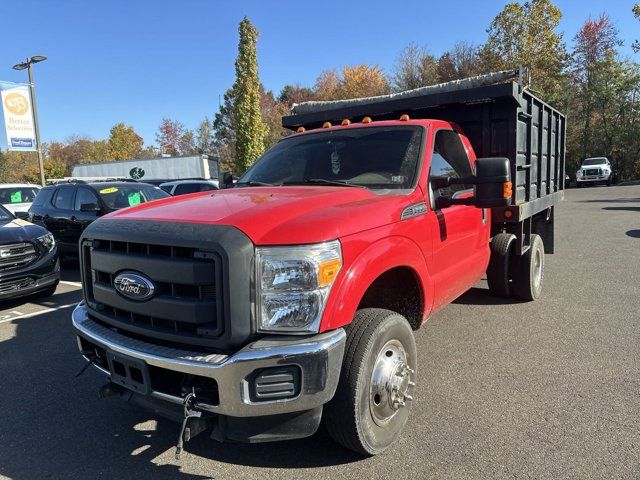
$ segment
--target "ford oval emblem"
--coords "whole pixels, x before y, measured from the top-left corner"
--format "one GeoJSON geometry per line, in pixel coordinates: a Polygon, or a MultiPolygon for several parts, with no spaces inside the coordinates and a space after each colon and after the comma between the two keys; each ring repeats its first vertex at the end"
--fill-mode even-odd
{"type": "Polygon", "coordinates": [[[155,287],[151,280],[142,275],[131,272],[124,272],[117,275],[113,281],[115,290],[124,297],[134,300],[142,301],[150,299],[154,295],[155,287]]]}

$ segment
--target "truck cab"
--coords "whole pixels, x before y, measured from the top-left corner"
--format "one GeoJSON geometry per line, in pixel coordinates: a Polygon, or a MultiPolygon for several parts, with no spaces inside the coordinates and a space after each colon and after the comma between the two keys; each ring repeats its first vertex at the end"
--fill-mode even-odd
{"type": "Polygon", "coordinates": [[[577,187],[601,184],[609,186],[613,183],[613,176],[614,176],[610,162],[607,157],[594,157],[590,158],[585,158],[582,162],[580,167],[576,173],[576,183],[577,187]]]}
{"type": "MultiPolygon", "coordinates": [[[[492,293],[528,300],[538,299],[542,285],[545,249],[553,249],[553,206],[563,187],[564,172],[554,164],[559,151],[540,150],[534,174],[520,175],[520,166],[532,161],[532,154],[476,157],[475,146],[455,118],[464,110],[477,118],[477,106],[461,108],[459,99],[444,115],[423,113],[420,101],[444,102],[429,89],[398,109],[393,98],[378,98],[365,105],[323,104],[283,119],[283,125],[297,132],[272,147],[234,184],[227,176],[222,189],[155,201],[108,214],[88,226],[80,241],[84,301],[72,312],[81,354],[109,378],[100,395],[121,397],[144,405],[184,423],[177,446],[199,431],[210,430],[214,439],[253,442],[300,438],[313,434],[323,419],[331,436],[344,446],[365,455],[379,454],[395,442],[406,423],[419,374],[414,333],[433,314],[487,275],[492,293]],[[372,113],[361,117],[358,108],[372,113]]],[[[539,141],[550,149],[564,132],[559,114],[545,106],[533,118],[547,122],[549,137],[539,141]]],[[[507,102],[511,114],[524,94],[510,83],[493,97],[507,102]]],[[[501,110],[492,104],[479,107],[497,109],[484,126],[499,129],[501,110]]],[[[509,133],[485,133],[498,149],[509,133]]],[[[475,89],[477,97],[486,98],[488,91],[475,89]]]]}

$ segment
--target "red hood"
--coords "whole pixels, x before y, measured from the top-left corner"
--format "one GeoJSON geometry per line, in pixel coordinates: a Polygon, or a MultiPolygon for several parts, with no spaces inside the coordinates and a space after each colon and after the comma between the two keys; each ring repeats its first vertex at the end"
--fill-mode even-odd
{"type": "Polygon", "coordinates": [[[242,231],[256,244],[289,244],[312,243],[338,238],[354,233],[399,221],[402,209],[411,202],[406,195],[377,195],[363,188],[304,186],[288,186],[284,187],[251,187],[223,190],[169,198],[121,210],[104,217],[115,219],[150,220],[171,222],[176,221],[225,225],[234,226],[242,231]]]}

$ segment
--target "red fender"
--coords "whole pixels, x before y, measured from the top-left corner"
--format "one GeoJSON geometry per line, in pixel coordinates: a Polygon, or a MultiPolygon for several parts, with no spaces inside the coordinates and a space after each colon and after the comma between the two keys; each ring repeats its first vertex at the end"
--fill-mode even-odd
{"type": "MultiPolygon", "coordinates": [[[[423,296],[423,306],[422,323],[430,311],[433,303],[433,289],[424,256],[418,245],[407,237],[392,236],[377,241],[358,254],[354,260],[344,265],[331,291],[323,316],[320,327],[320,331],[326,331],[347,325],[352,321],[359,304],[369,286],[381,275],[392,268],[401,267],[409,267],[415,272],[420,283],[423,296]]],[[[349,256],[351,243],[347,240],[343,245],[343,252],[346,260],[349,256]]]]}

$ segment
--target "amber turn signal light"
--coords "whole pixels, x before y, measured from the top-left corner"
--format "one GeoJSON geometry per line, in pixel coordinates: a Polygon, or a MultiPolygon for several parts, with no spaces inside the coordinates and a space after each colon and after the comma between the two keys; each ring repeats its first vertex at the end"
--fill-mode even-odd
{"type": "Polygon", "coordinates": [[[400,116],[399,120],[402,121],[408,121],[410,118],[408,114],[404,114],[400,116]]]}
{"type": "Polygon", "coordinates": [[[301,126],[296,130],[297,133],[301,133],[305,131],[306,130],[305,127],[301,126]]]}
{"type": "Polygon", "coordinates": [[[367,116],[362,119],[362,123],[371,123],[372,121],[372,119],[371,118],[367,116]]]}
{"type": "Polygon", "coordinates": [[[322,126],[322,128],[328,128],[332,126],[331,122],[327,121],[325,121],[322,126]]]}
{"type": "Polygon", "coordinates": [[[504,213],[504,217],[507,218],[511,218],[513,214],[512,211],[508,210],[505,210],[504,213]]]}
{"type": "Polygon", "coordinates": [[[332,259],[319,264],[318,275],[318,281],[320,286],[330,285],[334,280],[340,270],[342,263],[340,259],[332,259]]]}
{"type": "Polygon", "coordinates": [[[348,119],[343,119],[341,123],[341,125],[346,126],[346,125],[350,125],[351,123],[352,122],[348,119]]]}
{"type": "Polygon", "coordinates": [[[510,182],[504,182],[503,185],[503,198],[511,198],[512,196],[512,183],[510,182]]]}

